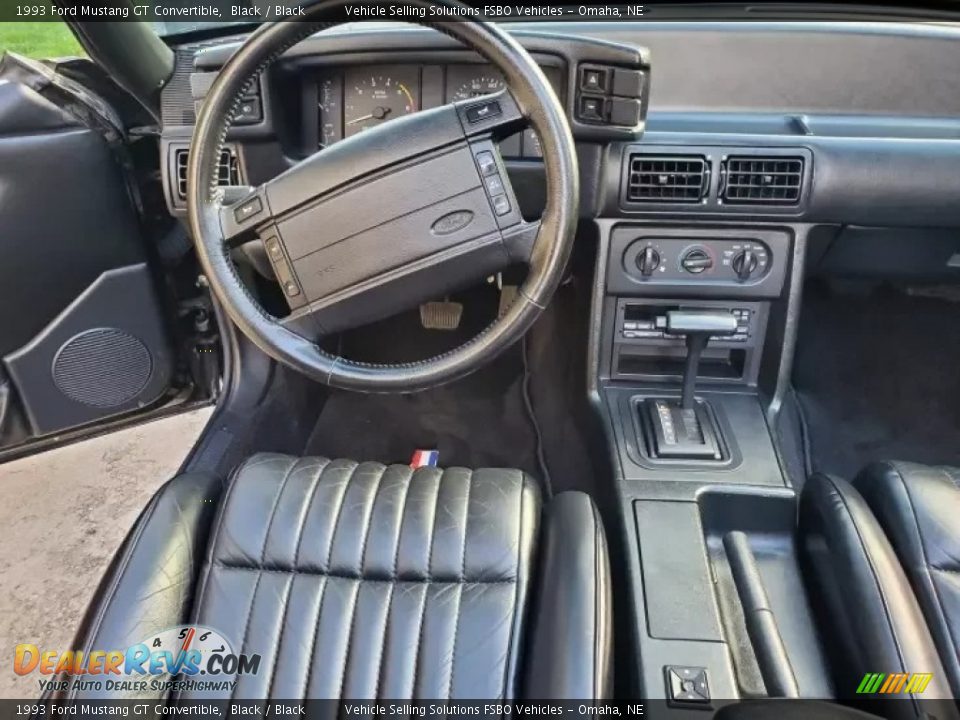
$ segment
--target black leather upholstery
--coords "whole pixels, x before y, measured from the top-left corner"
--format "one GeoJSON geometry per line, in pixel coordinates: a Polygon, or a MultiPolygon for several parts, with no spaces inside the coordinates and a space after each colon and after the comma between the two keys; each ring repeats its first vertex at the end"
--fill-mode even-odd
{"type": "MultiPolygon", "coordinates": [[[[204,474],[186,474],[169,481],[155,494],[116,554],[81,622],[73,647],[82,651],[124,649],[154,633],[189,621],[190,608],[223,482],[204,474]]],[[[90,689],[83,692],[70,692],[70,698],[116,697],[90,689]]],[[[136,697],[160,697],[159,693],[139,693],[136,697]]]]}
{"type": "Polygon", "coordinates": [[[526,697],[535,699],[559,697],[582,699],[612,697],[612,674],[610,650],[612,641],[612,599],[606,541],[601,520],[591,500],[583,493],[561,493],[550,503],[542,549],[540,583],[533,618],[534,629],[531,656],[534,660],[527,668],[526,697]],[[579,652],[571,653],[570,648],[579,648],[579,652]]]}
{"type": "MultiPolygon", "coordinates": [[[[856,690],[864,674],[872,672],[896,673],[929,672],[934,674],[922,696],[924,700],[952,696],[942,665],[917,600],[886,536],[861,495],[848,481],[815,474],[808,481],[801,495],[799,524],[810,595],[835,672],[838,696],[850,699],[856,698],[856,690]]],[[[897,717],[915,717],[920,711],[917,695],[912,702],[891,703],[890,712],[897,717]]]]}
{"type": "Polygon", "coordinates": [[[195,477],[179,478],[162,490],[153,507],[166,507],[170,498],[186,506],[181,520],[152,511],[144,515],[126,545],[135,549],[116,565],[106,586],[115,589],[103,597],[84,633],[82,647],[124,647],[185,619],[215,628],[232,641],[235,651],[262,655],[261,672],[238,676],[232,698],[429,698],[518,698],[533,691],[537,696],[599,698],[610,691],[611,653],[609,571],[602,525],[590,499],[581,493],[561,493],[542,511],[537,483],[520,471],[421,468],[261,453],[251,458],[232,476],[213,522],[195,502],[215,495],[214,484],[195,477]],[[178,521],[181,539],[172,547],[143,548],[139,538],[160,536],[178,521]],[[205,523],[212,526],[201,572],[194,564],[205,523]],[[163,593],[160,612],[153,609],[157,598],[142,592],[143,582],[163,593]],[[546,537],[538,569],[538,538],[546,537]],[[158,574],[178,579],[173,590],[158,574]],[[194,488],[190,498],[178,494],[186,488],[194,488]],[[126,609],[113,607],[122,595],[126,609]]]}
{"type": "Polygon", "coordinates": [[[933,467],[903,462],[883,462],[870,465],[859,474],[854,484],[863,495],[893,546],[907,575],[923,611],[955,697],[960,697],[960,543],[960,470],[944,467],[933,467]]]}

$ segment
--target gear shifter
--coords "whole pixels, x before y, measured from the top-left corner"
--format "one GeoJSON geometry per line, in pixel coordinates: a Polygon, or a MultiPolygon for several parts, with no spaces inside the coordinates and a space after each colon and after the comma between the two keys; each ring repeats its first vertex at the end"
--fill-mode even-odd
{"type": "Polygon", "coordinates": [[[730,311],[698,310],[671,310],[666,313],[666,333],[672,335],[686,335],[687,354],[683,380],[681,407],[688,410],[694,408],[694,391],[700,358],[711,336],[726,336],[734,334],[737,329],[737,319],[730,311]]]}
{"type": "Polygon", "coordinates": [[[720,460],[722,456],[718,430],[711,415],[703,403],[695,400],[694,393],[701,355],[711,337],[733,335],[737,329],[737,319],[729,310],[672,310],[667,312],[665,326],[667,335],[685,335],[687,351],[680,402],[670,399],[647,399],[645,403],[653,431],[649,441],[649,448],[653,456],[659,458],[720,460]]]}

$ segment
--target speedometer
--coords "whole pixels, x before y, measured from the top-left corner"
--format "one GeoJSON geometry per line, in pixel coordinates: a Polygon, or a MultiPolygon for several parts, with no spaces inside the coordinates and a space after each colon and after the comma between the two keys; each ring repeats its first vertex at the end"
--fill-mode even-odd
{"type": "Polygon", "coordinates": [[[459,101],[497,92],[503,89],[505,85],[502,75],[491,65],[476,64],[478,65],[451,65],[447,67],[446,88],[446,102],[459,101]]]}
{"type": "Polygon", "coordinates": [[[415,112],[419,109],[419,68],[402,66],[394,68],[357,68],[348,72],[345,78],[344,129],[347,137],[380,124],[385,121],[415,112]]]}
{"type": "Polygon", "coordinates": [[[497,92],[504,88],[504,83],[503,78],[492,74],[480,74],[463,82],[458,86],[453,88],[451,100],[455,101],[464,100],[497,92]]]}

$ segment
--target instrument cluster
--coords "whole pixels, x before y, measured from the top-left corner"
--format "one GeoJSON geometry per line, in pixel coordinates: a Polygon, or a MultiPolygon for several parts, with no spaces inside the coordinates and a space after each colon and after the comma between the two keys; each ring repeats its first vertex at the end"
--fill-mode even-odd
{"type": "MultiPolygon", "coordinates": [[[[404,115],[456,101],[496,92],[505,87],[502,75],[493,66],[481,64],[419,65],[402,64],[398,65],[360,65],[319,71],[305,79],[304,90],[305,117],[309,120],[304,130],[306,150],[312,151],[404,115]]],[[[534,133],[529,129],[522,133],[506,139],[500,145],[504,157],[541,157],[540,144],[534,133]]],[[[559,67],[544,66],[543,71],[562,101],[562,73],[559,67]]]]}

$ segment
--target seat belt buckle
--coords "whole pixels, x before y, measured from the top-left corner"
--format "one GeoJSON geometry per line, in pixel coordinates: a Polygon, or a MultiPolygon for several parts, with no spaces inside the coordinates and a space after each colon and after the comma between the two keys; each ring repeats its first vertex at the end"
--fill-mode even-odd
{"type": "Polygon", "coordinates": [[[414,452],[410,462],[410,468],[415,469],[423,467],[436,467],[439,459],[439,451],[434,449],[433,450],[425,449],[417,449],[414,452]]]}

